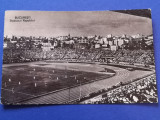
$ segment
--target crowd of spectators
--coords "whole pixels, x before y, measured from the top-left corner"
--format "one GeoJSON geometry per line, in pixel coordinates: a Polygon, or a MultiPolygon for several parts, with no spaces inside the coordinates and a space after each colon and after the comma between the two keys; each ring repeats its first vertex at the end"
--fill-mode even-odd
{"type": "Polygon", "coordinates": [[[149,50],[132,50],[134,51],[126,50],[118,50],[120,51],[116,52],[116,61],[121,62],[127,62],[131,64],[137,63],[144,64],[149,64],[153,65],[154,63],[154,56],[153,51],[149,50]]]}
{"type": "MultiPolygon", "coordinates": [[[[154,65],[154,56],[153,51],[149,50],[119,50],[115,51],[98,49],[79,49],[61,48],[55,48],[55,49],[48,51],[44,51],[39,49],[35,50],[26,50],[21,49],[21,50],[8,49],[4,49],[3,60],[4,63],[12,63],[32,61],[43,60],[62,60],[80,62],[98,62],[96,61],[102,62],[102,59],[103,58],[112,57],[113,59],[109,62],[115,63],[126,62],[130,64],[138,63],[143,64],[154,65]]],[[[105,61],[103,61],[103,62],[107,62],[105,61]]]]}
{"type": "Polygon", "coordinates": [[[107,89],[106,89],[100,92],[103,92],[103,94],[97,96],[87,100],[85,100],[82,102],[80,103],[91,104],[97,104],[114,103],[154,103],[158,102],[157,91],[156,82],[156,78],[155,74],[152,74],[152,75],[145,77],[135,81],[128,84],[125,83],[124,85],[122,84],[111,90],[107,89]],[[108,92],[105,92],[106,91],[108,92]]]}

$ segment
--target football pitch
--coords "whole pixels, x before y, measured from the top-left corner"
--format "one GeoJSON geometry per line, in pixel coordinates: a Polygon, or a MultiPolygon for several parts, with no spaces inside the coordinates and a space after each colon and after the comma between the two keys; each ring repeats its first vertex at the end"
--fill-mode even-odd
{"type": "Polygon", "coordinates": [[[83,65],[81,66],[77,66],[75,67],[74,65],[69,67],[66,65],[55,65],[53,66],[49,64],[43,64],[40,63],[36,64],[27,64],[13,65],[5,67],[3,67],[2,82],[2,102],[12,103],[16,103],[19,101],[21,101],[46,94],[52,92],[54,92],[78,86],[95,81],[101,80],[104,79],[109,78],[115,75],[115,73],[113,70],[105,68],[95,69],[93,67],[87,66],[83,67],[83,65]]]}

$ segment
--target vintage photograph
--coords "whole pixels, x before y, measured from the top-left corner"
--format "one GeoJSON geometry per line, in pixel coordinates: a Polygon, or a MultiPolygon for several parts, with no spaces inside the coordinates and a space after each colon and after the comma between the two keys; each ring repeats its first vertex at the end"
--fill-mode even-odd
{"type": "Polygon", "coordinates": [[[141,9],[137,10],[100,11],[5,11],[5,17],[3,51],[2,81],[1,92],[1,103],[5,105],[38,104],[115,104],[148,103],[158,103],[158,102],[154,56],[153,35],[152,28],[151,9],[141,9]]]}

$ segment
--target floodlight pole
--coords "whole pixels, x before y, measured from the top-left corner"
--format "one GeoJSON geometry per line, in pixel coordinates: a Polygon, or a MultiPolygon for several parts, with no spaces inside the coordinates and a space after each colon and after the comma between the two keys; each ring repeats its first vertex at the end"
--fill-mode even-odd
{"type": "Polygon", "coordinates": [[[70,84],[69,86],[69,103],[70,101],[70,84]]]}
{"type": "MultiPolygon", "coordinates": [[[[70,87],[69,78],[68,81],[69,89],[68,93],[69,91],[68,102],[70,102],[70,87]]],[[[67,76],[67,67],[65,65],[65,71],[67,76]]],[[[67,77],[68,79],[68,76],[67,77]]]]}
{"type": "Polygon", "coordinates": [[[80,92],[79,101],[81,98],[81,78],[80,81],[80,92]]]}
{"type": "Polygon", "coordinates": [[[80,82],[80,94],[79,101],[81,98],[81,79],[80,82]]]}

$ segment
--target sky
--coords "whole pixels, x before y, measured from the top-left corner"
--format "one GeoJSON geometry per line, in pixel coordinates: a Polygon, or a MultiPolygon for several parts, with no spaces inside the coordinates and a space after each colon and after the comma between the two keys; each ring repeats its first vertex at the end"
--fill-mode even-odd
{"type": "Polygon", "coordinates": [[[117,35],[121,35],[125,34],[128,35],[132,35],[139,34],[148,35],[152,34],[152,22],[150,18],[137,16],[111,11],[79,11],[75,12],[55,11],[7,11],[6,10],[5,15],[4,36],[10,36],[14,35],[19,36],[40,36],[49,37],[64,36],[69,34],[72,36],[91,36],[95,35],[106,36],[109,34],[117,35]],[[30,18],[36,21],[33,22],[10,22],[10,20],[14,20],[16,15],[17,16],[28,16],[32,17],[30,18]]]}

